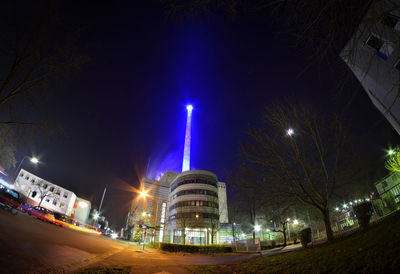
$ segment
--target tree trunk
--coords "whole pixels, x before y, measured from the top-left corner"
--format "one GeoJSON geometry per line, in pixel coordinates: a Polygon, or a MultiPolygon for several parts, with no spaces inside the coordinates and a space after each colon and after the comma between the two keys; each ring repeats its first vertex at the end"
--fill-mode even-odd
{"type": "Polygon", "coordinates": [[[283,232],[284,242],[284,246],[288,245],[287,244],[286,233],[286,229],[283,229],[282,234],[283,232]]]}
{"type": "Polygon", "coordinates": [[[332,241],[334,239],[333,234],[332,228],[331,226],[329,210],[328,209],[324,209],[322,212],[324,223],[326,231],[326,233],[328,241],[332,241]]]}

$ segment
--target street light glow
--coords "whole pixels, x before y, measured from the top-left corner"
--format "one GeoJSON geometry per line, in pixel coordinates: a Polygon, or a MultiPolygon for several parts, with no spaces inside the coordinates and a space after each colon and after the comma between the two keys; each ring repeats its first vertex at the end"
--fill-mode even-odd
{"type": "Polygon", "coordinates": [[[296,218],[293,222],[294,225],[297,225],[299,223],[297,219],[296,218]]]}
{"type": "Polygon", "coordinates": [[[286,133],[288,136],[292,136],[294,134],[294,130],[291,128],[289,128],[286,133]]]}
{"type": "Polygon", "coordinates": [[[191,105],[187,105],[186,108],[188,111],[192,111],[193,110],[193,106],[191,105]]]}
{"type": "Polygon", "coordinates": [[[337,211],[339,211],[339,208],[337,207],[334,209],[337,211]]]}
{"type": "Polygon", "coordinates": [[[142,214],[142,216],[146,216],[146,212],[144,211],[142,214]]]}
{"type": "Polygon", "coordinates": [[[147,195],[147,191],[143,190],[140,192],[141,197],[143,198],[147,197],[148,193],[147,195]]]}
{"type": "Polygon", "coordinates": [[[99,213],[96,212],[93,217],[94,220],[97,220],[99,217],[100,216],[99,213]]]}
{"type": "Polygon", "coordinates": [[[259,225],[255,225],[255,231],[257,232],[261,230],[261,226],[259,225]]]}
{"type": "Polygon", "coordinates": [[[290,220],[290,218],[287,218],[288,223],[290,220]]]}
{"type": "Polygon", "coordinates": [[[35,157],[31,157],[33,158],[30,158],[30,161],[35,164],[36,164],[40,161],[35,157]]]}
{"type": "Polygon", "coordinates": [[[395,150],[391,149],[390,148],[387,152],[388,157],[389,156],[393,156],[395,154],[395,150]]]}

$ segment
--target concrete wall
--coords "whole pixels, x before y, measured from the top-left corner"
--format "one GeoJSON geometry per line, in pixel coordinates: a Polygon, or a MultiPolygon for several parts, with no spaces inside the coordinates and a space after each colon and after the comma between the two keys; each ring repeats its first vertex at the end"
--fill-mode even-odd
{"type": "Polygon", "coordinates": [[[373,4],[355,33],[341,53],[341,57],[350,68],[365,90],[373,103],[387,119],[400,135],[400,102],[398,96],[400,92],[400,71],[394,67],[400,60],[400,19],[400,10],[393,9],[394,4],[400,5],[400,0],[392,1],[377,1],[373,4]],[[397,17],[398,22],[394,27],[390,27],[384,24],[380,20],[385,14],[389,14],[395,21],[397,17]],[[381,40],[383,44],[378,50],[366,44],[371,35],[381,40]]]}

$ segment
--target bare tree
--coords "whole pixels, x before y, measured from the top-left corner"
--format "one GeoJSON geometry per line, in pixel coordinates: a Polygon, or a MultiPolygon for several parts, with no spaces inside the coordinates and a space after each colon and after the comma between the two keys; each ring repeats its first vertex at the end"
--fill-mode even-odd
{"type": "Polygon", "coordinates": [[[266,184],[275,196],[296,199],[303,204],[313,207],[319,211],[324,222],[328,240],[333,240],[333,234],[330,222],[330,212],[332,197],[337,194],[338,186],[351,183],[357,171],[353,170],[352,164],[354,160],[352,146],[347,131],[339,119],[335,115],[327,116],[311,108],[301,104],[294,104],[289,102],[279,104],[267,109],[264,114],[263,126],[249,130],[250,140],[241,147],[241,153],[244,160],[257,166],[256,171],[267,178],[266,184]]]}
{"type": "Polygon", "coordinates": [[[243,211],[248,217],[251,225],[250,229],[253,235],[253,240],[255,240],[255,233],[254,229],[256,225],[256,219],[260,209],[266,204],[267,200],[266,192],[265,177],[260,175],[255,166],[250,163],[243,163],[239,165],[235,172],[231,174],[228,181],[230,186],[235,193],[240,193],[235,200],[239,204],[241,205],[243,211]]]}
{"type": "Polygon", "coordinates": [[[33,188],[31,193],[31,197],[34,198],[35,198],[37,194],[40,200],[38,206],[41,206],[42,202],[46,199],[45,198],[59,199],[59,195],[58,195],[53,191],[55,190],[54,186],[53,186],[42,180],[38,181],[35,181],[33,184],[33,188]]]}
{"type": "Polygon", "coordinates": [[[0,126],[0,165],[1,165],[7,169],[15,167],[16,163],[16,160],[14,154],[16,150],[14,143],[13,136],[14,138],[14,133],[11,127],[2,125],[4,126],[0,126]]]}
{"type": "Polygon", "coordinates": [[[55,7],[47,2],[33,4],[4,1],[1,5],[3,23],[1,27],[0,46],[0,125],[37,126],[44,128],[49,126],[48,117],[43,118],[43,112],[39,106],[49,94],[50,89],[46,88],[50,80],[58,79],[87,61],[86,57],[77,53],[74,43],[77,33],[65,25],[56,17],[57,12],[55,7]]]}
{"type": "Polygon", "coordinates": [[[210,230],[211,240],[211,244],[214,244],[215,237],[217,233],[219,230],[220,226],[219,219],[215,218],[212,216],[210,216],[210,218],[208,220],[210,230]]]}

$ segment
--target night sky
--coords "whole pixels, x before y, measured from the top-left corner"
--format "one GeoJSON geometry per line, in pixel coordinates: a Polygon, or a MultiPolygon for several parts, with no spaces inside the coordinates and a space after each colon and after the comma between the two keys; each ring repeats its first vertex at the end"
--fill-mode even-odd
{"type": "Polygon", "coordinates": [[[288,96],[309,102],[328,111],[345,112],[355,134],[368,137],[368,146],[375,157],[383,157],[383,151],[395,134],[388,123],[372,104],[367,96],[354,81],[349,88],[338,93],[336,69],[346,70],[344,63],[332,66],[323,62],[310,68],[302,73],[312,57],[312,53],[303,48],[296,48],[296,40],[264,13],[243,15],[233,20],[223,14],[178,22],[167,18],[159,1],[92,1],[79,1],[60,4],[60,13],[66,22],[82,28],[78,47],[92,59],[54,91],[54,98],[44,106],[54,119],[64,125],[66,132],[58,134],[34,147],[19,147],[17,157],[33,154],[39,156],[42,163],[37,168],[25,163],[26,168],[41,177],[73,191],[79,196],[90,200],[94,208],[98,206],[104,186],[108,187],[103,206],[104,214],[111,219],[113,227],[120,228],[124,222],[133,193],[127,191],[127,185],[138,186],[138,179],[144,175],[153,178],[167,169],[179,171],[182,164],[186,104],[193,104],[191,168],[213,171],[222,181],[237,161],[238,146],[248,126],[258,123],[264,106],[288,96]]]}

